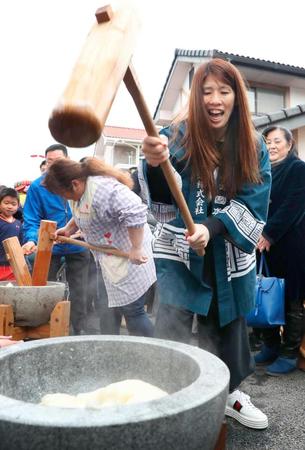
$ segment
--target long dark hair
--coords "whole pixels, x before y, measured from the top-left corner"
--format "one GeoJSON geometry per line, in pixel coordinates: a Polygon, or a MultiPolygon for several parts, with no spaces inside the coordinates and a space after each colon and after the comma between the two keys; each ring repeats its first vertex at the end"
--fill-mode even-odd
{"type": "Polygon", "coordinates": [[[65,192],[73,192],[72,180],[81,180],[85,181],[90,176],[108,176],[113,177],[130,188],[132,188],[133,184],[130,174],[126,173],[115,168],[94,157],[87,157],[82,162],[78,162],[65,158],[61,158],[53,162],[51,166],[48,169],[42,184],[51,192],[61,195],[65,192]]]}
{"type": "Polygon", "coordinates": [[[216,194],[216,188],[214,173],[215,169],[219,166],[222,186],[228,198],[232,198],[241,188],[244,183],[260,183],[258,160],[258,138],[253,125],[248,103],[246,87],[240,72],[230,63],[221,59],[214,59],[200,66],[195,73],[192,83],[188,110],[184,118],[186,125],[186,132],[183,144],[186,149],[185,157],[191,165],[193,181],[200,180],[202,185],[212,197],[216,194]],[[209,74],[231,87],[235,94],[235,103],[227,127],[221,152],[219,152],[213,131],[210,125],[207,111],[203,102],[203,85],[209,74]]]}

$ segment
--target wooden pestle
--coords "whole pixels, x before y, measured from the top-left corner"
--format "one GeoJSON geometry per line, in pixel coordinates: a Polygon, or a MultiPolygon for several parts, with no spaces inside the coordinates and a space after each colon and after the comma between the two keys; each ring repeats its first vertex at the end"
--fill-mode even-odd
{"type": "Polygon", "coordinates": [[[48,276],[52,254],[52,250],[54,242],[50,238],[51,234],[56,231],[57,223],[56,221],[41,220],[40,225],[39,233],[38,237],[37,250],[35,257],[33,270],[32,277],[32,284],[35,286],[43,286],[47,285],[48,276]]]}
{"type": "Polygon", "coordinates": [[[18,239],[16,236],[3,240],[3,244],[6,254],[6,256],[9,262],[15,277],[18,286],[32,286],[32,278],[28,267],[26,262],[22,248],[18,239]]]}

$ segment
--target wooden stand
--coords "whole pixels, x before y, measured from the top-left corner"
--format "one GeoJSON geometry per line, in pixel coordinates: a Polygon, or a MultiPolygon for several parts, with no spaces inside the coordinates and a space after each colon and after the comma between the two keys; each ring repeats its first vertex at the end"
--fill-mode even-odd
{"type": "Polygon", "coordinates": [[[215,450],[225,450],[226,446],[227,429],[227,425],[226,420],[224,420],[221,428],[220,431],[216,445],[214,449],[215,450]]]}
{"type": "Polygon", "coordinates": [[[300,348],[300,353],[298,361],[298,368],[301,370],[305,371],[305,336],[304,334],[300,348]]]}
{"type": "Polygon", "coordinates": [[[57,303],[52,312],[49,323],[41,325],[37,327],[15,326],[14,321],[13,309],[11,305],[0,305],[0,335],[11,336],[14,340],[31,339],[36,339],[53,337],[68,336],[69,332],[70,306],[70,301],[62,301],[57,303]]]}
{"type": "Polygon", "coordinates": [[[298,366],[299,369],[305,371],[305,300],[303,303],[303,333],[304,333],[303,337],[299,351],[298,366]]]}

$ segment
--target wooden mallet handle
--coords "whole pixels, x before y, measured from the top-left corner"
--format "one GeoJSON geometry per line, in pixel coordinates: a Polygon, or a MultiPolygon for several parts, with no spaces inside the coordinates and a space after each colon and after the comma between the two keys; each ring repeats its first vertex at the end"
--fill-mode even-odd
{"type": "MultiPolygon", "coordinates": [[[[159,137],[159,134],[154,123],[144,98],[134,73],[133,69],[130,64],[124,78],[124,82],[134,101],[148,136],[159,137]]],[[[172,166],[168,160],[161,164],[161,168],[174,198],[181,213],[182,217],[190,235],[195,232],[195,228],[193,220],[183,195],[177,183],[172,166]]]]}
{"type": "Polygon", "coordinates": [[[118,249],[107,246],[96,246],[80,240],[59,235],[56,237],[56,241],[69,244],[77,245],[91,250],[100,252],[108,254],[122,257],[127,258],[129,258],[129,254],[118,249]]]}
{"type": "MultiPolygon", "coordinates": [[[[124,82],[133,99],[143,123],[145,130],[149,136],[160,137],[150,113],[131,65],[129,65],[124,78],[124,82]]],[[[195,230],[195,225],[184,197],[179,187],[174,174],[173,168],[169,160],[167,160],[160,165],[172,194],[181,213],[183,220],[190,235],[194,234],[195,230]]],[[[204,249],[197,251],[198,255],[203,256],[205,252],[204,249]]]]}

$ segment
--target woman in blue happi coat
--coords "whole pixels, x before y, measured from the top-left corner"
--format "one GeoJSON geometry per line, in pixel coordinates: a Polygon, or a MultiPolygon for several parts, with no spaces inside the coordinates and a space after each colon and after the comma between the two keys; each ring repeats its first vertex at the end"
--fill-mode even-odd
{"type": "Polygon", "coordinates": [[[240,73],[232,64],[220,59],[214,59],[199,67],[194,76],[191,89],[188,110],[169,127],[161,131],[161,138],[149,137],[144,139],[143,150],[146,160],[139,175],[140,182],[147,191],[151,209],[160,223],[154,245],[154,252],[157,269],[160,306],[156,322],[156,337],[188,342],[191,335],[193,316],[197,313],[198,323],[199,346],[218,355],[228,366],[231,374],[230,391],[225,413],[248,427],[262,429],[268,426],[267,416],[252,404],[249,396],[238,390],[238,386],[253,370],[253,360],[250,353],[246,324],[244,317],[254,306],[256,267],[255,248],[266,220],[270,186],[270,165],[264,141],[258,137],[253,127],[249,109],[246,88],[240,73]],[[195,224],[195,233],[191,236],[186,232],[180,213],[176,208],[165,179],[159,166],[167,157],[171,160],[195,224]],[[205,249],[205,256],[198,256],[197,251],[205,249]]]}

